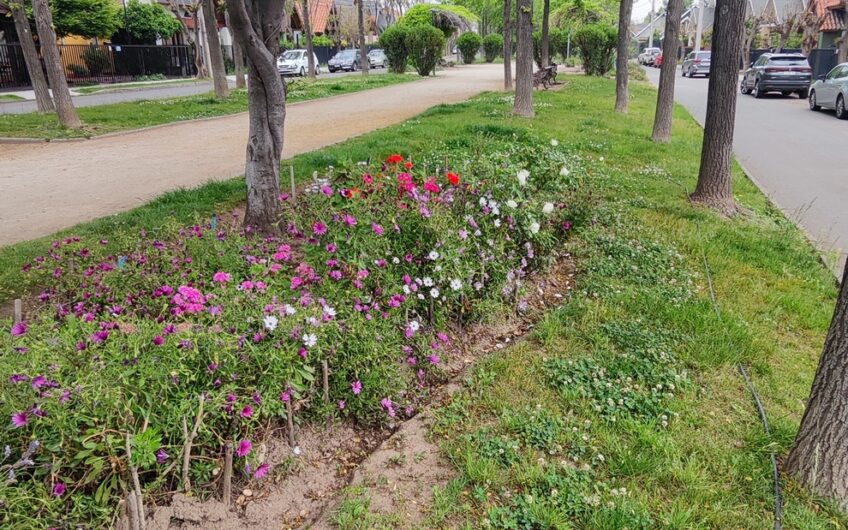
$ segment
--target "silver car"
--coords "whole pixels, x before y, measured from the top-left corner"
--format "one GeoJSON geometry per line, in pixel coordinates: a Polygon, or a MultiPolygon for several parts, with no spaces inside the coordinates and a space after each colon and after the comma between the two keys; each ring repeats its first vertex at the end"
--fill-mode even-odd
{"type": "Polygon", "coordinates": [[[648,65],[652,66],[657,56],[661,53],[661,49],[656,47],[649,47],[639,54],[637,58],[639,64],[644,65],[648,65]]]}
{"type": "MultiPolygon", "coordinates": [[[[277,67],[278,73],[282,76],[298,75],[304,77],[308,72],[308,52],[303,49],[287,50],[277,58],[277,67]]],[[[317,55],[313,54],[315,72],[316,76],[320,73],[320,69],[317,55]]]]}
{"type": "Polygon", "coordinates": [[[369,63],[371,68],[387,68],[387,58],[383,49],[372,49],[368,54],[369,63]]]}
{"type": "Polygon", "coordinates": [[[810,109],[814,111],[818,111],[822,108],[834,109],[838,119],[848,119],[848,109],[845,108],[848,103],[848,63],[842,63],[833,68],[828,74],[819,77],[817,81],[811,86],[808,100],[810,109]]]}
{"type": "Polygon", "coordinates": [[[696,75],[704,75],[705,77],[709,77],[711,60],[711,51],[700,51],[698,52],[691,52],[685,57],[681,66],[682,70],[682,76],[692,78],[696,75]]]}

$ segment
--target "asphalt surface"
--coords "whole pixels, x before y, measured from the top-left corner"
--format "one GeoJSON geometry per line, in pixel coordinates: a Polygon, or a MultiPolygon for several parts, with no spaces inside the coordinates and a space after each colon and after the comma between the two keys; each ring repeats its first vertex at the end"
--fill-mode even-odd
{"type": "MultiPolygon", "coordinates": [[[[839,255],[839,260],[834,269],[838,277],[845,265],[848,240],[848,121],[837,120],[832,111],[811,112],[805,99],[800,101],[796,95],[786,96],[771,92],[760,100],[748,95],[738,95],[734,139],[734,151],[740,164],[761,189],[788,217],[798,223],[826,256],[839,255]]],[[[694,79],[681,77],[679,68],[675,84],[675,97],[703,126],[709,79],[699,77],[694,79]]],[[[649,80],[656,85],[659,79],[659,69],[647,68],[649,80]]]]}

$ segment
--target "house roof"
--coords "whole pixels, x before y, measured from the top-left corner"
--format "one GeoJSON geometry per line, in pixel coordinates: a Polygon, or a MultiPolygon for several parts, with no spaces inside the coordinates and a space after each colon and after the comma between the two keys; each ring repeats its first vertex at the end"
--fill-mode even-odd
{"type": "Polygon", "coordinates": [[[814,2],[814,8],[817,15],[822,18],[819,29],[824,32],[841,31],[845,28],[846,20],[845,12],[842,6],[842,0],[810,0],[814,2]]]}
{"type": "MultiPolygon", "coordinates": [[[[333,5],[333,0],[308,0],[310,25],[313,34],[322,34],[326,32],[328,21],[333,5]]],[[[298,1],[295,5],[296,13],[299,21],[303,19],[302,3],[298,1]]]]}

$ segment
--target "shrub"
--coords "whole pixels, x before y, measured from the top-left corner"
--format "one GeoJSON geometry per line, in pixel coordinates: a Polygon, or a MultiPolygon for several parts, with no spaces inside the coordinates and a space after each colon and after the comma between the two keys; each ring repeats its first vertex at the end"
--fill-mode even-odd
{"type": "Polygon", "coordinates": [[[404,73],[407,65],[409,54],[407,46],[407,39],[409,31],[406,26],[395,24],[386,29],[382,34],[379,39],[380,46],[383,48],[389,63],[390,70],[395,73],[404,73]]]}
{"type": "Polygon", "coordinates": [[[442,16],[434,16],[434,10],[437,12],[447,12],[464,20],[468,23],[477,21],[477,17],[465,7],[459,5],[437,4],[418,4],[413,6],[398,20],[397,25],[403,25],[407,27],[423,26],[432,26],[436,27],[442,31],[446,39],[458,29],[452,24],[449,18],[442,16]]]}
{"type": "Polygon", "coordinates": [[[417,26],[409,29],[407,40],[407,49],[411,60],[417,71],[420,76],[426,76],[433,72],[439,58],[445,42],[444,36],[442,32],[433,26],[417,26]]]}
{"type": "Polygon", "coordinates": [[[568,49],[568,29],[562,29],[552,28],[550,35],[550,48],[551,56],[557,54],[561,56],[563,62],[567,61],[568,49]]]}
{"type": "Polygon", "coordinates": [[[110,54],[106,51],[93,46],[85,49],[83,53],[83,60],[91,76],[98,76],[109,71],[111,65],[110,54]]]}
{"type": "Polygon", "coordinates": [[[334,43],[330,38],[325,35],[316,35],[318,36],[313,36],[312,41],[314,47],[330,47],[330,48],[334,47],[334,43]]]}
{"type": "Polygon", "coordinates": [[[579,49],[585,73],[591,75],[602,76],[609,72],[613,63],[613,53],[617,44],[617,32],[615,28],[604,24],[590,24],[577,31],[574,36],[574,43],[579,49]]]}
{"type": "Polygon", "coordinates": [[[542,68],[541,53],[541,33],[538,31],[532,33],[533,55],[534,61],[539,68],[542,68]]]}
{"type": "Polygon", "coordinates": [[[477,33],[468,31],[462,34],[457,40],[457,46],[462,55],[462,59],[465,64],[469,64],[473,63],[479,50],[482,45],[482,38],[477,33]]]}
{"type": "Polygon", "coordinates": [[[500,55],[502,54],[504,41],[502,35],[493,33],[486,36],[483,40],[483,46],[486,62],[491,63],[500,55]]]}

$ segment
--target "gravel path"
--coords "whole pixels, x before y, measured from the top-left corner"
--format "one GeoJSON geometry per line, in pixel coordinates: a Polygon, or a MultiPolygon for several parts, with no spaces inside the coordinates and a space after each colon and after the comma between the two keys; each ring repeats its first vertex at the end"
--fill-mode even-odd
{"type": "MultiPolygon", "coordinates": [[[[75,224],[136,207],[169,190],[200,185],[212,179],[226,179],[243,174],[245,146],[248,122],[246,113],[199,122],[179,123],[165,127],[79,142],[0,145],[0,246],[46,235],[75,224]]],[[[437,104],[462,101],[482,91],[502,89],[502,65],[473,65],[444,70],[435,78],[291,105],[287,112],[284,158],[321,148],[407,119],[437,104]]]]}

